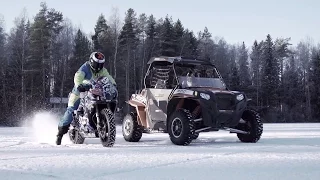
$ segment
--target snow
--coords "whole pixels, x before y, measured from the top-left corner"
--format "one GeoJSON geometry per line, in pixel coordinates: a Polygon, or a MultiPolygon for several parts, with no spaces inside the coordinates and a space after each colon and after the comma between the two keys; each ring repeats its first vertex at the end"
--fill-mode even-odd
{"type": "Polygon", "coordinates": [[[56,146],[54,142],[57,131],[57,117],[47,113],[37,114],[28,125],[28,123],[21,127],[0,127],[0,179],[21,179],[25,180],[50,179],[179,179],[257,179],[261,180],[282,179],[320,179],[320,124],[265,124],[261,140],[257,143],[240,143],[235,134],[224,131],[201,133],[198,139],[194,141],[188,146],[177,146],[172,144],[167,134],[162,133],[144,134],[140,142],[136,143],[129,143],[124,140],[121,133],[121,126],[117,127],[117,137],[115,146],[111,148],[102,147],[98,138],[86,139],[84,144],[76,145],[71,143],[68,136],[64,136],[61,146],[56,146]]]}

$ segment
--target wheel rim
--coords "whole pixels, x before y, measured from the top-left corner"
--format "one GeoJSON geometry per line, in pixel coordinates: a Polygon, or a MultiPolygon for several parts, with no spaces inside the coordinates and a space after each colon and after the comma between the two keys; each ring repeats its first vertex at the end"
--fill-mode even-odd
{"type": "Polygon", "coordinates": [[[250,134],[252,130],[252,124],[249,120],[246,124],[246,125],[247,130],[250,134]]]}
{"type": "Polygon", "coordinates": [[[79,131],[78,131],[74,129],[73,129],[69,131],[69,136],[71,141],[74,142],[75,142],[78,135],[79,131]]]}
{"type": "Polygon", "coordinates": [[[172,134],[175,138],[179,138],[181,136],[182,132],[182,123],[181,119],[177,118],[176,118],[172,121],[171,126],[171,130],[172,134]]]}
{"type": "Polygon", "coordinates": [[[124,123],[124,126],[123,130],[125,135],[128,136],[131,132],[132,123],[131,123],[130,119],[126,119],[124,123]]]}
{"type": "Polygon", "coordinates": [[[98,131],[100,135],[100,137],[104,137],[102,138],[108,137],[109,131],[108,125],[109,127],[109,125],[107,121],[106,117],[105,117],[101,118],[101,120],[102,122],[99,124],[103,125],[99,128],[100,130],[98,131]],[[107,130],[108,128],[108,132],[107,130]]]}
{"type": "Polygon", "coordinates": [[[246,131],[250,133],[251,133],[252,127],[252,121],[251,123],[250,118],[246,118],[244,119],[245,123],[243,124],[243,128],[240,130],[246,131]]]}
{"type": "Polygon", "coordinates": [[[247,130],[250,130],[252,125],[250,118],[251,117],[246,117],[248,118],[244,118],[245,123],[247,130]]]}

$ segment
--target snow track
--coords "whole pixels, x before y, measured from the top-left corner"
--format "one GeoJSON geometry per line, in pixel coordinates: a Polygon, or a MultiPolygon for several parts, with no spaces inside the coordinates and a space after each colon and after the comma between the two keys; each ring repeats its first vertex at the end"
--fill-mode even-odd
{"type": "Polygon", "coordinates": [[[47,140],[43,138],[39,142],[39,138],[34,137],[33,129],[24,127],[8,128],[0,128],[0,179],[86,179],[247,179],[269,179],[320,179],[320,124],[265,124],[263,136],[258,143],[240,143],[235,134],[230,134],[225,131],[201,133],[198,139],[194,141],[188,146],[177,146],[172,144],[168,135],[163,133],[143,134],[141,141],[137,143],[124,142],[121,132],[121,127],[117,127],[116,143],[112,148],[103,147],[98,138],[88,139],[81,145],[71,144],[68,136],[64,136],[61,146],[55,146],[54,141],[56,126],[50,135],[46,134],[47,140]]]}

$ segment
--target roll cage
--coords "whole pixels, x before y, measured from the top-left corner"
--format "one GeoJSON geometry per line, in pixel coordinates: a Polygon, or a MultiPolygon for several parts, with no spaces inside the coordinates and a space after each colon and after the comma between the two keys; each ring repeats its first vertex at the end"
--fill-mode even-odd
{"type": "Polygon", "coordinates": [[[199,76],[202,71],[202,76],[206,76],[208,78],[218,78],[222,79],[221,75],[214,64],[210,62],[210,60],[197,59],[184,57],[173,57],[162,56],[158,57],[153,57],[149,60],[147,64],[149,65],[146,73],[144,79],[144,88],[168,89],[172,89],[179,84],[179,76],[189,76],[193,75],[194,76],[198,73],[199,76]],[[205,75],[207,71],[211,71],[211,77],[205,75]]]}

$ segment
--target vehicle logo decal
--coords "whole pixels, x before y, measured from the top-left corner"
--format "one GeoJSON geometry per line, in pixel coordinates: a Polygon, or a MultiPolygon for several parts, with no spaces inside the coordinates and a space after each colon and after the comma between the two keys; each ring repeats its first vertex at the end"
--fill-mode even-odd
{"type": "Polygon", "coordinates": [[[173,93],[175,94],[179,94],[192,95],[193,96],[194,95],[194,91],[190,90],[182,89],[175,89],[177,90],[173,93]]]}

